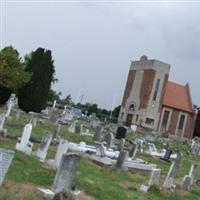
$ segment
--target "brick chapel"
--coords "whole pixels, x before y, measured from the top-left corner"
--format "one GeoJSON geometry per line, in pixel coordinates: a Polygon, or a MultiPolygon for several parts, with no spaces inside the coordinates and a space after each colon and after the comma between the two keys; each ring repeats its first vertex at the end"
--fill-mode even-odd
{"type": "Polygon", "coordinates": [[[139,61],[133,61],[131,64],[125,89],[123,98],[119,117],[119,121],[124,123],[129,126],[129,125],[134,124],[146,128],[175,137],[177,136],[185,138],[192,138],[195,125],[196,116],[196,112],[193,108],[190,92],[189,84],[182,85],[172,82],[168,80],[170,69],[170,65],[161,61],[153,59],[148,59],[147,56],[142,56],[139,61]]]}

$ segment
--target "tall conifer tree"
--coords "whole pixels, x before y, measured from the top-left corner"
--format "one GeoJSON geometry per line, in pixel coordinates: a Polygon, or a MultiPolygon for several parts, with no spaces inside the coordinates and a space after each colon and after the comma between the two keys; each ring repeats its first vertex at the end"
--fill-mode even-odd
{"type": "Polygon", "coordinates": [[[25,111],[27,112],[31,111],[35,112],[39,112],[46,107],[46,103],[47,101],[48,95],[51,85],[55,80],[54,78],[55,74],[55,69],[52,58],[51,52],[50,50],[46,50],[42,48],[38,48],[38,49],[25,57],[25,62],[26,66],[25,70],[31,73],[32,74],[30,82],[26,84],[20,89],[19,96],[19,107],[25,111]]]}

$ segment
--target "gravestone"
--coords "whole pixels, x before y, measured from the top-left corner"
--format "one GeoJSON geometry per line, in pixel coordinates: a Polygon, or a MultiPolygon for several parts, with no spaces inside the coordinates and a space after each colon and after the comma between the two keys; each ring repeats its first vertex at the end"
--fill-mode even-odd
{"type": "Polygon", "coordinates": [[[175,162],[173,162],[168,173],[166,178],[164,182],[164,188],[170,189],[173,185],[173,184],[175,177],[176,174],[180,166],[180,164],[182,160],[183,156],[182,153],[178,152],[177,154],[177,158],[176,158],[175,162]]]}
{"type": "Polygon", "coordinates": [[[117,129],[116,133],[116,137],[114,138],[119,139],[121,139],[126,137],[126,133],[127,129],[125,127],[121,126],[120,125],[117,129]]]}
{"type": "Polygon", "coordinates": [[[144,192],[148,192],[149,188],[154,185],[157,185],[159,182],[160,177],[161,173],[161,169],[152,169],[149,181],[148,180],[148,185],[146,185],[142,184],[140,188],[140,190],[144,192]]]}
{"type": "Polygon", "coordinates": [[[134,142],[131,149],[129,153],[129,156],[133,159],[135,159],[136,154],[138,150],[139,144],[136,142],[134,142]]]}
{"type": "Polygon", "coordinates": [[[70,132],[75,133],[75,127],[77,122],[74,120],[73,121],[72,120],[68,129],[70,132]]]}
{"type": "Polygon", "coordinates": [[[53,137],[54,138],[58,139],[59,137],[59,136],[61,129],[61,124],[57,124],[53,137]]]}
{"type": "Polygon", "coordinates": [[[40,146],[37,152],[37,157],[42,161],[44,161],[46,158],[47,152],[52,140],[52,135],[47,133],[48,134],[45,134],[42,138],[40,146]]]}
{"type": "Polygon", "coordinates": [[[107,147],[108,149],[112,147],[114,138],[113,134],[110,132],[106,135],[106,139],[107,147]]]}
{"type": "Polygon", "coordinates": [[[172,154],[172,150],[170,149],[166,149],[166,151],[164,157],[162,157],[159,159],[169,162],[170,158],[172,154]]]}
{"type": "Polygon", "coordinates": [[[97,126],[95,132],[93,139],[95,141],[101,141],[102,131],[102,127],[101,126],[97,126]]]}
{"type": "Polygon", "coordinates": [[[5,113],[6,118],[9,117],[11,111],[13,106],[14,106],[16,97],[15,98],[15,94],[11,94],[11,96],[8,101],[7,104],[7,108],[6,115],[5,113]]]}
{"type": "Polygon", "coordinates": [[[69,153],[67,154],[63,154],[62,159],[58,168],[54,181],[52,189],[52,191],[56,194],[60,192],[70,192],[72,189],[73,184],[76,172],[76,169],[78,165],[80,159],[80,155],[73,153],[69,153]]]}
{"type": "Polygon", "coordinates": [[[59,146],[58,144],[57,150],[54,161],[53,165],[56,169],[58,167],[62,158],[63,154],[67,153],[68,147],[69,149],[69,144],[67,140],[61,139],[59,141],[59,146]]]}
{"type": "Polygon", "coordinates": [[[18,141],[16,145],[16,149],[30,155],[32,151],[32,146],[34,145],[30,142],[29,141],[31,134],[32,128],[32,124],[30,123],[28,124],[26,124],[23,130],[22,137],[17,139],[19,140],[18,141]]]}
{"type": "Polygon", "coordinates": [[[99,156],[104,157],[106,156],[106,148],[105,148],[103,143],[96,143],[97,147],[97,152],[95,153],[99,156]]]}
{"type": "Polygon", "coordinates": [[[11,151],[6,149],[0,148],[0,188],[3,182],[7,172],[14,156],[14,151],[11,151]]]}
{"type": "Polygon", "coordinates": [[[75,128],[75,133],[76,133],[80,134],[81,132],[81,128],[79,123],[76,123],[75,128]]]}
{"type": "Polygon", "coordinates": [[[4,125],[6,117],[4,113],[2,113],[0,117],[0,131],[3,130],[4,125]]]}
{"type": "Polygon", "coordinates": [[[126,151],[120,151],[119,155],[117,159],[116,166],[117,169],[124,170],[124,164],[128,157],[128,152],[126,151]]]}
{"type": "Polygon", "coordinates": [[[197,169],[197,164],[192,164],[191,168],[188,175],[186,175],[183,179],[182,184],[181,186],[182,190],[189,190],[193,184],[194,183],[194,179],[197,169]]]}
{"type": "Polygon", "coordinates": [[[118,151],[123,151],[125,144],[125,139],[123,138],[122,137],[119,141],[118,147],[118,151]]]}

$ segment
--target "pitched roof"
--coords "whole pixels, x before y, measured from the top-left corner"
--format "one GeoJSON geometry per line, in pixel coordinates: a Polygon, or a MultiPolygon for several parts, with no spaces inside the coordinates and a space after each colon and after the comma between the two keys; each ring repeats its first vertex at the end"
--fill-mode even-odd
{"type": "Polygon", "coordinates": [[[192,105],[191,101],[189,88],[187,84],[186,86],[169,81],[167,83],[165,94],[164,93],[163,105],[174,108],[178,109],[183,111],[192,112],[192,105]]]}

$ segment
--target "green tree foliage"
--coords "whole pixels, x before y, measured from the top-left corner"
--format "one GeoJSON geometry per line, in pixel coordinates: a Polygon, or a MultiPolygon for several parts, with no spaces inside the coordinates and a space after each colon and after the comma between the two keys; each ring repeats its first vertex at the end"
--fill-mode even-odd
{"type": "Polygon", "coordinates": [[[121,106],[120,105],[116,107],[115,107],[113,111],[112,110],[112,115],[117,118],[118,118],[121,106]]]}
{"type": "Polygon", "coordinates": [[[11,93],[13,92],[17,93],[19,88],[21,87],[30,80],[30,75],[29,73],[24,71],[24,65],[16,49],[15,49],[11,46],[7,46],[9,47],[6,47],[0,51],[0,104],[4,104],[8,99],[11,93]]]}
{"type": "Polygon", "coordinates": [[[57,92],[55,90],[51,89],[50,89],[48,93],[48,97],[47,100],[51,102],[53,102],[57,97],[57,92]]]}
{"type": "Polygon", "coordinates": [[[62,102],[64,105],[68,105],[71,106],[75,104],[73,103],[71,95],[70,94],[68,95],[63,99],[62,98],[62,102]]]}
{"type": "Polygon", "coordinates": [[[20,90],[19,95],[19,107],[25,111],[27,112],[31,111],[35,112],[39,112],[46,107],[46,103],[48,98],[49,91],[51,87],[51,84],[55,82],[57,80],[54,78],[55,74],[55,69],[52,58],[51,52],[50,50],[46,50],[42,48],[38,48],[38,49],[25,57],[26,68],[24,69],[28,72],[32,73],[31,79],[29,83],[25,84],[20,90]]]}

